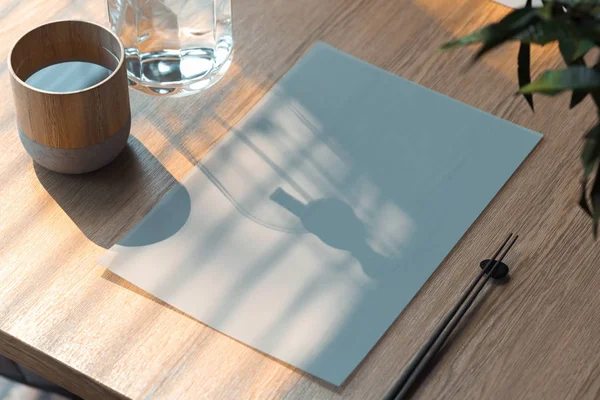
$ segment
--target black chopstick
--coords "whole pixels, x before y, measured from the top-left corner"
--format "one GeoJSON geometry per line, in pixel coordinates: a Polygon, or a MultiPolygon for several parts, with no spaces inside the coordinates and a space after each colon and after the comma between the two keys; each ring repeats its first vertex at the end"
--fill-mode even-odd
{"type": "Polygon", "coordinates": [[[398,392],[399,392],[415,369],[419,364],[457,312],[485,273],[493,261],[495,260],[511,238],[513,234],[511,233],[502,244],[500,247],[488,261],[485,267],[471,283],[454,307],[446,316],[416,355],[411,362],[405,369],[385,398],[385,400],[393,400],[398,392]]]}
{"type": "Polygon", "coordinates": [[[475,279],[474,279],[453,308],[446,316],[410,363],[405,369],[390,391],[384,396],[384,400],[403,399],[416,379],[425,367],[442,346],[445,342],[462,317],[473,303],[476,297],[481,291],[494,272],[516,241],[518,236],[515,237],[506,249],[499,260],[495,260],[510,240],[513,235],[512,232],[502,244],[475,279]],[[477,284],[487,272],[487,276],[483,282],[477,289],[472,297],[467,301],[466,305],[461,311],[456,319],[452,319],[467,299],[477,284]],[[438,340],[444,331],[445,334],[438,340]],[[489,268],[493,262],[491,270],[489,268]]]}

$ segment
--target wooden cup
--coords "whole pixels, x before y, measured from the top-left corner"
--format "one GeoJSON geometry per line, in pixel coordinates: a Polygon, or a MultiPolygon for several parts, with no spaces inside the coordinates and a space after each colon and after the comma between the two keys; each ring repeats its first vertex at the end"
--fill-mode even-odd
{"type": "Polygon", "coordinates": [[[51,170],[63,173],[85,173],[101,168],[112,161],[126,145],[130,129],[131,119],[124,47],[116,35],[99,25],[84,21],[68,20],[48,23],[29,31],[15,44],[8,58],[8,64],[16,109],[18,129],[21,140],[26,150],[35,162],[51,170]],[[92,86],[74,92],[51,92],[38,89],[26,83],[27,79],[36,72],[48,66],[69,61],[83,61],[101,65],[112,71],[108,78],[92,86]]]}

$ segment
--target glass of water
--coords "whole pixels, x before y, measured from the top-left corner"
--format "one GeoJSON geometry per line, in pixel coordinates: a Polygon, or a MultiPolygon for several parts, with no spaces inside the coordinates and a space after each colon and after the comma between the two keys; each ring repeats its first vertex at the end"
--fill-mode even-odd
{"type": "Polygon", "coordinates": [[[230,65],[233,47],[232,33],[231,0],[107,0],[110,27],[121,38],[125,49],[129,82],[134,88],[153,95],[162,95],[183,96],[196,93],[213,85],[224,75],[230,65]]]}

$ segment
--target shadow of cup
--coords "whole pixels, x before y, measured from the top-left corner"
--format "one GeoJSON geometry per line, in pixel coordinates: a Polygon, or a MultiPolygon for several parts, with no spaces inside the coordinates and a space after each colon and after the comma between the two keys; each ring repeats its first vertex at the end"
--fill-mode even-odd
{"type": "Polygon", "coordinates": [[[136,234],[136,239],[127,244],[127,239],[123,245],[138,246],[147,245],[161,241],[175,234],[185,223],[190,214],[191,206],[189,193],[137,139],[131,136],[128,145],[112,163],[102,169],[82,175],[64,175],[50,171],[39,165],[34,163],[34,170],[41,184],[83,233],[92,241],[101,247],[108,248],[115,244],[125,233],[129,231],[154,207],[169,188],[174,188],[169,194],[176,193],[175,207],[162,207],[163,218],[167,221],[162,228],[141,236],[136,234]],[[171,208],[175,210],[172,219],[169,212],[171,208]]]}

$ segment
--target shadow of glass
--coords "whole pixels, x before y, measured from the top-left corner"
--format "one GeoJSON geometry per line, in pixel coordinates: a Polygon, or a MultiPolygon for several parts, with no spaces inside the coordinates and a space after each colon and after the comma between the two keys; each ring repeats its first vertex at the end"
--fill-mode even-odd
{"type": "Polygon", "coordinates": [[[352,207],[340,199],[331,197],[315,200],[305,204],[286,192],[282,188],[278,188],[269,198],[299,217],[306,231],[315,235],[324,243],[331,247],[349,252],[358,260],[366,274],[373,278],[380,277],[391,265],[391,260],[373,250],[367,242],[367,231],[365,225],[356,215],[352,207]]]}
{"type": "Polygon", "coordinates": [[[80,175],[65,175],[50,171],[34,163],[34,170],[41,184],[83,233],[92,241],[101,247],[108,248],[115,244],[123,235],[134,227],[156,204],[167,190],[175,185],[177,186],[168,196],[175,196],[176,208],[165,210],[158,207],[154,210],[164,223],[163,229],[152,231],[142,235],[135,235],[129,240],[126,236],[122,244],[126,246],[142,246],[158,242],[172,236],[185,224],[191,209],[190,197],[187,191],[137,139],[130,135],[128,145],[120,155],[109,165],[97,171],[80,175]]]}

